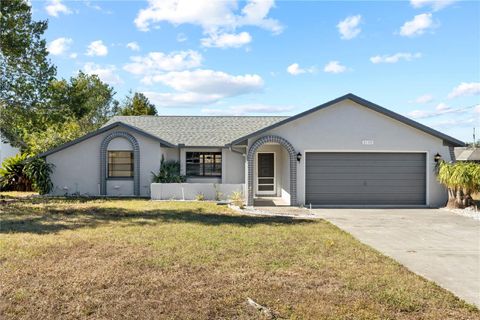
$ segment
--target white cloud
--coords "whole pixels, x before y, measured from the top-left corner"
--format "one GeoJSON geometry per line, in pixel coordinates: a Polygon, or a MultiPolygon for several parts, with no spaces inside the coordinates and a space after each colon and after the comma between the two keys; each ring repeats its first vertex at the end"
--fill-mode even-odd
{"type": "Polygon", "coordinates": [[[97,4],[98,2],[95,3],[95,4],[90,1],[84,1],[85,6],[87,7],[103,13],[106,14],[112,14],[112,12],[108,10],[104,10],[101,6],[97,4]]]}
{"type": "Polygon", "coordinates": [[[462,107],[458,108],[453,108],[442,102],[442,103],[437,104],[434,110],[415,110],[407,114],[410,117],[414,119],[420,119],[433,118],[449,114],[465,114],[470,113],[473,108],[473,106],[462,107]]]}
{"type": "Polygon", "coordinates": [[[477,105],[474,110],[474,112],[479,114],[480,116],[480,105],[477,105]]]}
{"type": "Polygon", "coordinates": [[[135,56],[130,58],[132,62],[125,65],[123,69],[133,74],[137,75],[148,76],[160,74],[166,71],[175,71],[189,69],[199,67],[202,62],[202,55],[196,51],[190,50],[185,51],[180,51],[167,54],[162,52],[151,52],[144,56],[135,56]]]}
{"type": "Polygon", "coordinates": [[[261,104],[245,104],[243,105],[231,106],[224,108],[220,109],[216,108],[202,108],[201,112],[208,115],[230,115],[239,116],[251,114],[275,114],[289,112],[295,108],[291,106],[280,106],[261,104]]]}
{"type": "Polygon", "coordinates": [[[437,11],[442,9],[456,2],[458,0],[410,0],[410,4],[415,8],[421,8],[426,6],[430,6],[434,11],[437,11]]]}
{"type": "Polygon", "coordinates": [[[141,92],[146,95],[149,99],[153,103],[159,108],[182,108],[195,107],[201,105],[211,104],[220,100],[223,96],[215,95],[208,95],[195,93],[191,92],[181,93],[169,93],[150,91],[141,92]]]}
{"type": "Polygon", "coordinates": [[[104,45],[102,40],[98,40],[92,42],[88,45],[86,55],[91,56],[105,56],[108,54],[108,50],[107,46],[104,45]]]}
{"type": "Polygon", "coordinates": [[[324,72],[337,74],[340,73],[347,71],[347,67],[343,65],[341,65],[339,61],[331,61],[327,63],[324,68],[324,72]]]}
{"type": "Polygon", "coordinates": [[[150,78],[151,83],[160,83],[167,86],[177,92],[144,92],[157,106],[182,107],[188,107],[215,103],[220,100],[227,98],[251,93],[258,92],[263,88],[263,79],[259,76],[254,74],[238,75],[231,75],[224,72],[218,71],[200,69],[192,71],[171,72],[154,76],[150,78]]]}
{"type": "Polygon", "coordinates": [[[271,18],[267,18],[270,11],[275,5],[275,0],[249,0],[248,2],[242,10],[242,15],[238,17],[237,24],[241,26],[257,26],[269,30],[275,34],[279,34],[284,30],[280,23],[276,20],[271,18]]]}
{"type": "Polygon", "coordinates": [[[229,47],[236,48],[240,47],[249,43],[253,40],[251,36],[248,32],[240,32],[242,33],[234,34],[227,33],[219,34],[213,33],[209,34],[209,37],[201,39],[202,46],[206,47],[229,48],[229,47]]]}
{"type": "Polygon", "coordinates": [[[370,58],[370,61],[375,64],[384,63],[396,63],[400,61],[400,60],[411,61],[415,59],[421,58],[422,54],[420,53],[395,53],[397,54],[389,55],[385,55],[379,56],[381,55],[374,56],[370,58]]]}
{"type": "Polygon", "coordinates": [[[451,99],[462,96],[473,95],[479,95],[480,93],[480,82],[473,82],[469,83],[463,82],[452,90],[447,97],[451,99]]]}
{"type": "Polygon", "coordinates": [[[433,97],[431,94],[426,94],[421,96],[420,96],[414,100],[415,103],[422,104],[432,102],[434,98],[433,97]]]}
{"type": "Polygon", "coordinates": [[[336,25],[338,29],[342,39],[349,40],[354,38],[361,32],[361,28],[358,27],[361,22],[361,15],[356,15],[354,16],[350,16],[341,21],[336,25]]]}
{"type": "Polygon", "coordinates": [[[263,86],[263,80],[259,75],[253,74],[249,74],[236,76],[228,74],[224,72],[204,69],[199,69],[192,71],[176,71],[154,76],[150,79],[154,83],[159,82],[181,92],[189,92],[218,95],[225,97],[234,96],[252,92],[259,91],[263,86]]]}
{"type": "Polygon", "coordinates": [[[67,14],[71,14],[72,12],[69,8],[62,3],[61,0],[50,0],[46,6],[45,5],[45,9],[49,16],[58,17],[60,13],[67,14]]]}
{"type": "Polygon", "coordinates": [[[116,74],[117,68],[113,65],[109,65],[103,66],[90,62],[89,62],[84,65],[83,70],[86,73],[91,75],[95,74],[103,81],[109,84],[114,85],[123,83],[123,81],[117,73],[116,74]]]}
{"type": "Polygon", "coordinates": [[[139,51],[140,49],[140,47],[137,42],[130,42],[128,43],[127,43],[126,47],[132,50],[133,51],[139,51]]]}
{"type": "Polygon", "coordinates": [[[56,39],[52,41],[48,44],[47,49],[51,55],[61,55],[65,53],[70,47],[73,42],[74,41],[70,38],[61,37],[56,39]]]}
{"type": "MultiPolygon", "coordinates": [[[[167,22],[174,25],[187,24],[197,25],[202,27],[204,34],[213,39],[216,35],[219,37],[224,34],[233,35],[236,29],[245,26],[256,26],[270,31],[275,34],[281,33],[283,28],[277,20],[268,17],[269,12],[274,6],[274,0],[248,0],[244,7],[240,11],[237,1],[222,1],[200,0],[193,1],[187,0],[148,0],[148,7],[139,11],[134,21],[135,24],[139,30],[144,31],[150,30],[151,25],[162,22],[167,22]]],[[[246,35],[243,33],[241,41],[243,44],[247,40],[246,35]]],[[[237,34],[236,44],[240,41],[237,34]]]]}
{"type": "Polygon", "coordinates": [[[442,102],[443,103],[439,103],[435,108],[438,112],[444,112],[454,110],[446,104],[442,102]]]}
{"type": "Polygon", "coordinates": [[[400,35],[410,37],[423,34],[426,30],[435,28],[431,13],[424,13],[422,14],[416,15],[413,19],[404,23],[400,30],[400,35]]]}
{"type": "Polygon", "coordinates": [[[274,0],[249,0],[242,10],[241,14],[237,14],[238,6],[235,1],[222,1],[200,0],[195,1],[183,0],[148,0],[148,8],[140,10],[134,22],[139,29],[143,31],[148,31],[151,24],[164,21],[175,25],[184,24],[193,24],[201,26],[207,32],[216,31],[223,28],[232,30],[241,26],[256,26],[261,27],[276,33],[281,32],[282,28],[278,21],[267,17],[270,11],[274,6],[274,0]]]}
{"type": "Polygon", "coordinates": [[[287,72],[292,75],[297,75],[307,73],[315,73],[316,71],[316,67],[314,66],[312,66],[308,68],[301,68],[298,63],[293,63],[287,67],[287,72]]]}
{"type": "Polygon", "coordinates": [[[448,119],[436,122],[431,125],[432,127],[441,128],[447,128],[461,126],[468,126],[473,124],[477,121],[473,118],[462,118],[458,119],[448,119]]]}
{"type": "Polygon", "coordinates": [[[76,59],[78,56],[78,54],[74,52],[75,53],[72,53],[68,56],[72,59],[76,59]]]}

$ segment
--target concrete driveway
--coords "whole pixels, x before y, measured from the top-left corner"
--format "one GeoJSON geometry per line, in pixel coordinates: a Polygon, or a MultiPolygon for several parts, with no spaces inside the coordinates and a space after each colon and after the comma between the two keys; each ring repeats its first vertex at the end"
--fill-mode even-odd
{"type": "Polygon", "coordinates": [[[393,258],[414,272],[433,281],[468,302],[480,306],[480,221],[457,215],[441,209],[313,209],[315,214],[327,220],[351,234],[362,242],[393,258]]]}

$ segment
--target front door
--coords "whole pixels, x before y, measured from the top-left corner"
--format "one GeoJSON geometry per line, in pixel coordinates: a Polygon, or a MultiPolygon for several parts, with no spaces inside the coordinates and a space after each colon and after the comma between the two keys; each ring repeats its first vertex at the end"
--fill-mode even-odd
{"type": "Polygon", "coordinates": [[[257,155],[257,187],[256,193],[260,195],[276,195],[276,188],[275,165],[275,153],[271,152],[258,152],[257,155]]]}

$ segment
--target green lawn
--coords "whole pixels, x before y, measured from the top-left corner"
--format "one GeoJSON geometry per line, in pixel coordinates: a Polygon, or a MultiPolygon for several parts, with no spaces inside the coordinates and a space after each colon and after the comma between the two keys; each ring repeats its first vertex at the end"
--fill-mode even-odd
{"type": "Polygon", "coordinates": [[[261,319],[261,315],[246,304],[247,296],[270,309],[279,317],[289,319],[469,319],[480,318],[478,310],[455,298],[451,293],[420,277],[361,243],[327,222],[269,217],[251,217],[239,215],[222,206],[204,202],[156,202],[145,200],[92,200],[24,198],[12,194],[0,206],[0,319],[138,318],[143,319],[261,319]]]}

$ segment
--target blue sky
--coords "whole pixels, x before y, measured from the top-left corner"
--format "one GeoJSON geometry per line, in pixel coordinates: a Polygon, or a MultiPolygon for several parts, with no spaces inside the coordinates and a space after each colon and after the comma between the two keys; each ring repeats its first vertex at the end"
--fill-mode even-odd
{"type": "Polygon", "coordinates": [[[49,19],[49,26],[46,36],[52,61],[58,66],[58,76],[68,78],[80,70],[98,75],[116,89],[116,99],[122,100],[129,90],[143,92],[155,103],[159,114],[230,115],[292,115],[350,92],[465,141],[471,141],[473,127],[480,133],[480,4],[476,1],[430,0],[354,2],[344,1],[290,1],[254,0],[245,2],[184,0],[140,1],[50,1],[32,1],[35,19],[49,19]]]}

